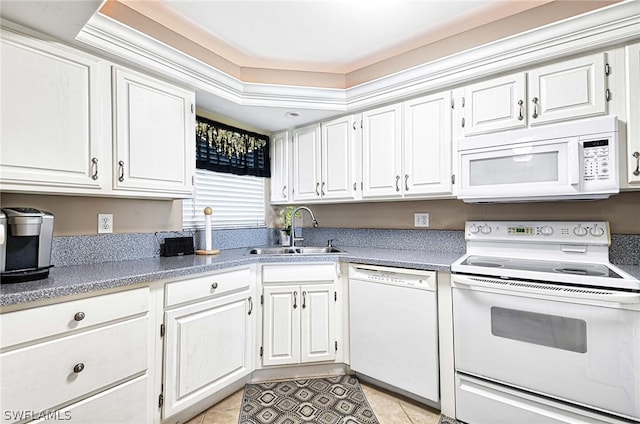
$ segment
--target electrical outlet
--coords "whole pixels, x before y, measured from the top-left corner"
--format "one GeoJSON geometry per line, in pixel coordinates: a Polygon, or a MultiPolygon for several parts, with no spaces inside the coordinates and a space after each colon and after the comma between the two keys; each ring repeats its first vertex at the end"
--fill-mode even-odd
{"type": "Polygon", "coordinates": [[[429,227],[429,213],[414,213],[414,226],[417,227],[429,227]]]}
{"type": "Polygon", "coordinates": [[[111,214],[98,214],[98,234],[105,233],[113,233],[113,215],[111,214]]]}

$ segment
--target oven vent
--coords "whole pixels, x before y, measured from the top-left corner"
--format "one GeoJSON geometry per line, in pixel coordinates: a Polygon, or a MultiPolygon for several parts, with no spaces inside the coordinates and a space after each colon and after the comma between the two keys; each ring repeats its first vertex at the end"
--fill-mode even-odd
{"type": "Polygon", "coordinates": [[[501,285],[511,287],[516,287],[526,289],[532,289],[538,291],[550,291],[575,294],[604,296],[614,296],[620,293],[610,291],[591,289],[574,288],[547,284],[542,284],[519,282],[500,280],[476,278],[471,278],[471,280],[496,285],[501,285]]]}

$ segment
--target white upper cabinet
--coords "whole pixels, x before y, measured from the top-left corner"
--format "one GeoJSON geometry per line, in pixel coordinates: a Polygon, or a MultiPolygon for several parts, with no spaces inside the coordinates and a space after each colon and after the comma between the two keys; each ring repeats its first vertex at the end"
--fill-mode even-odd
{"type": "Polygon", "coordinates": [[[321,162],[320,158],[321,152],[320,139],[321,133],[319,124],[309,126],[293,130],[293,191],[292,196],[294,202],[298,201],[313,200],[320,198],[321,162]]]}
{"type": "Polygon", "coordinates": [[[474,135],[497,131],[522,128],[526,126],[526,114],[525,110],[526,92],[526,78],[524,73],[518,73],[469,85],[462,88],[462,96],[455,100],[460,104],[455,106],[463,109],[463,115],[459,119],[458,124],[466,136],[474,135]]]}
{"type": "Polygon", "coordinates": [[[537,68],[528,72],[529,80],[529,107],[530,125],[534,125],[602,115],[607,113],[605,56],[604,52],[590,55],[537,68]]]}
{"type": "Polygon", "coordinates": [[[108,66],[95,58],[70,49],[51,45],[37,40],[19,36],[8,31],[3,31],[1,39],[1,70],[0,74],[2,99],[0,117],[1,124],[0,178],[4,190],[32,192],[99,192],[103,184],[108,183],[106,170],[110,168],[109,128],[108,115],[109,107],[108,66]]]}
{"type": "Polygon", "coordinates": [[[136,72],[114,67],[113,76],[110,81],[110,63],[72,48],[22,35],[3,28],[1,44],[1,122],[0,180],[5,191],[83,195],[177,198],[191,196],[193,188],[192,179],[195,166],[195,121],[192,109],[195,100],[194,93],[136,72]]]}
{"type": "Polygon", "coordinates": [[[384,199],[418,197],[422,198],[451,195],[452,154],[451,125],[452,127],[451,95],[448,91],[369,111],[363,113],[363,198],[384,199]]]}
{"type": "Polygon", "coordinates": [[[194,93],[136,72],[114,67],[113,74],[115,122],[115,152],[114,189],[154,192],[188,196],[192,195],[195,163],[195,119],[193,111],[195,100],[194,93]]]}
{"type": "Polygon", "coordinates": [[[403,150],[403,191],[404,197],[423,197],[431,195],[450,195],[452,191],[452,140],[451,136],[452,126],[451,93],[449,91],[408,101],[403,104],[404,137],[403,150]]]}
{"type": "Polygon", "coordinates": [[[287,131],[273,135],[270,141],[271,157],[271,203],[275,204],[288,202],[290,198],[290,184],[289,179],[290,157],[290,147],[289,132],[287,131]]]}
{"type": "Polygon", "coordinates": [[[321,175],[320,194],[323,199],[342,200],[353,199],[358,193],[356,180],[360,180],[357,176],[360,159],[358,152],[359,146],[357,146],[359,132],[355,121],[354,116],[347,116],[322,123],[321,152],[321,175]]]}
{"type": "Polygon", "coordinates": [[[623,157],[621,163],[626,165],[626,181],[632,187],[636,187],[640,186],[640,42],[626,47],[626,73],[627,127],[627,140],[626,157],[623,157]]]}
{"type": "Polygon", "coordinates": [[[358,192],[352,188],[356,180],[359,158],[356,142],[357,131],[354,116],[346,116],[329,121],[293,130],[293,201],[348,200],[354,199],[358,192]]]}
{"type": "Polygon", "coordinates": [[[607,114],[607,95],[606,53],[597,53],[535,68],[529,70],[471,84],[456,90],[455,107],[459,112],[455,124],[459,138],[493,132],[523,128],[538,125],[585,118],[607,114]]]}
{"type": "Polygon", "coordinates": [[[362,164],[363,172],[363,198],[397,197],[401,195],[402,149],[402,104],[396,104],[367,111],[362,114],[363,123],[362,140],[363,160],[362,164]]]}

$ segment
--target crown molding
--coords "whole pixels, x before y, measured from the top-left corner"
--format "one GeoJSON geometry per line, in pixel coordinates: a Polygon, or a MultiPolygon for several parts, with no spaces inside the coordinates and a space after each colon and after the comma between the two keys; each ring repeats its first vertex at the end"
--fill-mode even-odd
{"type": "Polygon", "coordinates": [[[630,0],[528,31],[433,61],[346,89],[337,89],[306,86],[295,86],[244,82],[207,64],[119,22],[98,13],[85,26],[75,39],[80,42],[125,61],[194,88],[205,91],[240,105],[327,110],[350,112],[462,84],[473,80],[519,69],[554,59],[623,44],[640,38],[640,12],[637,1],[630,0]]]}

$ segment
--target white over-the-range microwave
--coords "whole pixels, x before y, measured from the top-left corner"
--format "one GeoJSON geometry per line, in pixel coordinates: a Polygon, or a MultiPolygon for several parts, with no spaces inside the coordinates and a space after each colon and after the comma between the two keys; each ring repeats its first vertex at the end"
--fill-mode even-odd
{"type": "Polygon", "coordinates": [[[618,145],[625,136],[617,117],[602,117],[546,126],[464,138],[459,140],[458,151],[459,181],[458,198],[470,203],[487,202],[512,202],[602,199],[619,192],[618,145]]]}

